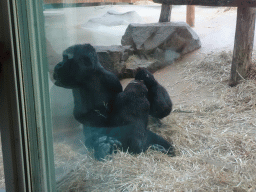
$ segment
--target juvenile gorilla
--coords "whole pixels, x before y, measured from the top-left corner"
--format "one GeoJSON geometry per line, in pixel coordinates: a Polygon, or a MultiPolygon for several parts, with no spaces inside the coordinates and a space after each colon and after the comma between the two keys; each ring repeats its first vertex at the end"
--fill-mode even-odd
{"type": "Polygon", "coordinates": [[[111,114],[109,118],[109,125],[116,128],[111,129],[110,127],[108,130],[108,135],[117,138],[122,144],[123,150],[127,150],[132,153],[139,153],[147,150],[151,146],[156,149],[174,156],[174,149],[172,145],[161,137],[147,129],[148,117],[150,108],[150,104],[147,98],[148,91],[147,87],[142,83],[144,82],[134,80],[128,84],[124,91],[118,94],[112,106],[112,110],[111,114]]]}
{"type": "Polygon", "coordinates": [[[148,99],[150,103],[150,115],[156,118],[161,119],[167,116],[171,113],[172,107],[172,103],[169,95],[165,88],[158,83],[155,79],[154,77],[147,69],[143,68],[138,68],[137,73],[135,77],[136,80],[142,80],[145,82],[144,83],[148,89],[148,99]]]}
{"type": "Polygon", "coordinates": [[[85,44],[81,45],[75,45],[68,48],[63,52],[63,61],[57,64],[55,68],[53,77],[56,80],[55,85],[66,88],[72,89],[74,100],[74,116],[76,120],[83,124],[84,128],[83,128],[86,140],[86,146],[92,148],[97,148],[96,152],[96,156],[102,157],[111,152],[113,144],[121,145],[119,144],[121,143],[113,138],[106,137],[104,133],[107,125],[107,121],[109,114],[109,103],[114,100],[118,93],[122,92],[122,87],[118,78],[112,73],[103,68],[99,62],[97,54],[94,48],[89,44],[85,44]]]}

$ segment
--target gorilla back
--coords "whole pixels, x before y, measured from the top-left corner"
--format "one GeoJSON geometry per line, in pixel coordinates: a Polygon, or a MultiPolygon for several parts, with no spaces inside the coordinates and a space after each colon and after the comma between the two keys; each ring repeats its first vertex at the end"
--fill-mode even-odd
{"type": "Polygon", "coordinates": [[[116,75],[110,72],[103,68],[99,62],[97,54],[94,48],[89,44],[84,44],[80,45],[75,45],[68,48],[63,52],[63,61],[57,64],[54,70],[54,79],[56,80],[55,85],[66,88],[72,89],[74,98],[74,115],[75,119],[86,126],[95,127],[106,127],[106,120],[107,122],[109,104],[116,96],[120,92],[122,92],[122,87],[120,82],[116,75]]]}
{"type": "Polygon", "coordinates": [[[143,68],[138,68],[137,73],[135,77],[136,80],[143,80],[148,89],[148,99],[150,103],[150,115],[157,118],[161,119],[167,116],[171,113],[172,107],[172,103],[169,95],[165,88],[158,83],[154,77],[147,69],[143,68]]]}

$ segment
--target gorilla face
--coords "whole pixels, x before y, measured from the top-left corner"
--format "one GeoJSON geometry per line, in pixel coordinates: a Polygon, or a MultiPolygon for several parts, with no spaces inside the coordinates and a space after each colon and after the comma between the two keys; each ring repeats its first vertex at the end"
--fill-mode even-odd
{"type": "Polygon", "coordinates": [[[85,82],[88,77],[96,70],[102,67],[98,61],[98,57],[96,52],[94,48],[89,44],[85,44],[83,45],[75,45],[70,47],[63,52],[63,61],[59,63],[55,66],[53,77],[56,80],[55,85],[60,86],[66,88],[76,88],[82,86],[85,82]]]}
{"type": "Polygon", "coordinates": [[[66,88],[74,88],[78,87],[78,84],[75,79],[76,69],[76,67],[74,67],[74,62],[73,64],[72,59],[68,59],[68,56],[63,54],[63,61],[59,63],[55,66],[53,77],[56,80],[55,85],[66,88]]]}

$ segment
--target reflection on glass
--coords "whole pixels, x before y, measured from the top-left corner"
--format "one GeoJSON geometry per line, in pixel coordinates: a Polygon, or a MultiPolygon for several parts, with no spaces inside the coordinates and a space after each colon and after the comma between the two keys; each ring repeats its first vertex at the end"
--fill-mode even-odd
{"type": "MultiPolygon", "coordinates": [[[[108,69],[113,63],[107,61],[107,46],[115,46],[110,48],[114,54],[119,53],[112,50],[123,49],[126,53],[128,48],[120,48],[122,37],[130,23],[139,23],[158,22],[161,6],[159,5],[144,6],[124,4],[117,5],[85,6],[88,4],[77,4],[45,4],[44,8],[47,54],[49,65],[49,76],[52,116],[56,175],[57,187],[59,191],[90,191],[94,190],[101,191],[118,190],[118,188],[133,190],[134,186],[126,183],[123,187],[123,179],[127,182],[137,175],[137,169],[132,164],[134,156],[127,153],[119,153],[107,160],[105,158],[117,148],[122,147],[134,153],[139,153],[146,150],[148,146],[138,148],[136,144],[129,143],[130,134],[129,130],[138,129],[148,125],[149,102],[147,100],[147,86],[138,81],[130,85],[143,91],[138,94],[142,99],[137,100],[136,108],[129,114],[138,113],[135,117],[144,119],[137,121],[134,126],[130,125],[133,120],[129,118],[124,120],[125,114],[130,106],[122,108],[117,107],[127,105],[121,96],[117,96],[123,89],[127,83],[118,79],[118,73],[106,71],[101,65],[108,69]],[[126,143],[119,140],[124,137],[128,138],[126,143]],[[107,118],[110,112],[116,116],[107,118]],[[83,83],[88,81],[87,76],[90,76],[90,83],[83,83]],[[97,59],[96,52],[102,53],[97,59]],[[123,174],[122,169],[127,169],[123,174]],[[129,123],[123,124],[125,120],[129,123]]],[[[150,134],[150,139],[141,141],[150,144],[159,151],[167,151],[171,146],[167,141],[151,132],[146,132],[139,135],[138,139],[144,138],[144,134],[150,134]]],[[[126,96],[127,100],[131,96],[126,96]]]]}
{"type": "Polygon", "coordinates": [[[2,146],[0,142],[0,192],[1,190],[1,189],[5,189],[5,184],[4,169],[3,163],[2,150],[2,146]]]}

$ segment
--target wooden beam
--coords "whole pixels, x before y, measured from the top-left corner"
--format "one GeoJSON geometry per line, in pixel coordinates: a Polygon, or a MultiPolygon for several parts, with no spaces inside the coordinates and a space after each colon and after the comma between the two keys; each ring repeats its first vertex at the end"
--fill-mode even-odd
{"type": "Polygon", "coordinates": [[[236,7],[242,6],[247,7],[256,7],[256,0],[153,0],[154,3],[161,3],[176,5],[194,5],[211,6],[219,6],[236,7]]]}
{"type": "Polygon", "coordinates": [[[160,19],[159,17],[159,22],[170,22],[171,16],[172,5],[163,3],[161,8],[160,19]]]}
{"type": "Polygon", "coordinates": [[[251,64],[254,38],[255,24],[255,8],[243,7],[238,7],[237,12],[237,18],[236,29],[234,47],[233,54],[233,58],[232,62],[231,71],[230,86],[234,86],[237,85],[239,80],[245,78],[246,78],[248,69],[251,64]]]}
{"type": "Polygon", "coordinates": [[[187,8],[186,21],[187,24],[191,26],[189,27],[194,27],[195,25],[195,6],[193,5],[187,5],[187,8]]]}

